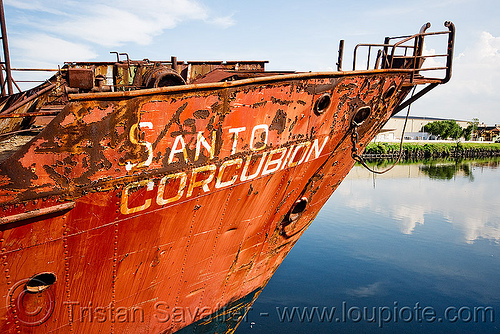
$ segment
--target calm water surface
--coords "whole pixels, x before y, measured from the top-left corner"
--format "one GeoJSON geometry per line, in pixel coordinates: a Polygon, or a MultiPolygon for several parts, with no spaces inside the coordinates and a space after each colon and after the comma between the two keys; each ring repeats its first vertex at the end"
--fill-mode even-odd
{"type": "Polygon", "coordinates": [[[237,333],[370,333],[374,332],[401,333],[500,333],[500,164],[498,160],[487,162],[447,162],[398,166],[386,175],[374,177],[361,167],[355,167],[338,189],[280,267],[238,328],[237,333]]]}

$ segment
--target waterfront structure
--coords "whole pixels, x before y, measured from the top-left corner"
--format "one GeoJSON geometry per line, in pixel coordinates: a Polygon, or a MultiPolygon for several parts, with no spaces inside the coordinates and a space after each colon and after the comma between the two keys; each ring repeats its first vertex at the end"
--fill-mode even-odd
{"type": "MultiPolygon", "coordinates": [[[[408,116],[408,120],[404,132],[404,140],[432,140],[436,138],[428,133],[423,131],[423,128],[426,124],[437,121],[451,120],[449,119],[432,117],[418,116],[408,116]]],[[[394,141],[400,141],[405,122],[406,116],[402,115],[396,115],[389,119],[388,121],[374,139],[375,142],[394,141]]],[[[457,122],[461,128],[465,128],[469,125],[469,121],[461,120],[452,120],[457,122]]]]}

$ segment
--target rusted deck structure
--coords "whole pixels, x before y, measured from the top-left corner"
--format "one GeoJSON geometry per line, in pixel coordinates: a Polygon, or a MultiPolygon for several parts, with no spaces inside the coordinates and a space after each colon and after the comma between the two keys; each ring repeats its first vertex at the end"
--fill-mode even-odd
{"type": "Polygon", "coordinates": [[[446,22],[448,43],[444,78],[426,78],[421,67],[423,38],[438,33],[427,33],[428,24],[417,34],[362,47],[381,49],[374,62],[365,70],[299,73],[266,73],[263,62],[181,62],[174,58],[166,62],[133,61],[118,53],[115,63],[66,63],[49,81],[27,92],[5,94],[0,100],[0,131],[5,147],[0,159],[0,240],[2,271],[0,278],[0,332],[5,333],[124,333],[231,332],[306,228],[354,164],[352,151],[361,152],[386,121],[407,103],[403,102],[413,87],[423,83],[426,91],[450,79],[454,27],[446,22]],[[14,136],[28,136],[28,140],[17,143],[14,136]]]}

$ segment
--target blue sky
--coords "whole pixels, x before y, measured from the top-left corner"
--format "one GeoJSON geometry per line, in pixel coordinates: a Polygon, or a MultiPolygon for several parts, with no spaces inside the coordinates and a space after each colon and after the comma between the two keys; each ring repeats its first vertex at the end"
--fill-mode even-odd
{"type": "MultiPolygon", "coordinates": [[[[412,106],[412,115],[451,118],[469,120],[475,117],[488,124],[500,124],[499,96],[500,85],[500,4],[497,0],[476,0],[364,1],[289,0],[285,1],[261,0],[244,1],[239,0],[88,0],[4,0],[12,67],[54,68],[66,61],[111,61],[116,58],[109,51],[127,52],[133,59],[148,59],[168,60],[173,54],[180,60],[269,60],[268,70],[322,71],[335,69],[339,39],[345,39],[345,70],[351,69],[352,50],[357,43],[382,43],[384,37],[416,33],[425,22],[432,22],[431,30],[446,30],[442,25],[447,19],[455,23],[457,31],[453,76],[451,82],[434,90],[412,106]]],[[[15,72],[14,79],[23,80],[25,73],[15,72]]]]}

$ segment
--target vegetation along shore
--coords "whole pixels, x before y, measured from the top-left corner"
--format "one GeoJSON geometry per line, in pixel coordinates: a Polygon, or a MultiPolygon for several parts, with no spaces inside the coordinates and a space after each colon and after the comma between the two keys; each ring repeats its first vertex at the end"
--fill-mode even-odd
{"type": "MultiPolygon", "coordinates": [[[[401,159],[419,159],[442,158],[454,157],[465,158],[479,158],[500,156],[500,143],[461,142],[442,142],[430,143],[427,141],[420,143],[413,142],[409,143],[403,143],[401,159]]],[[[378,142],[373,142],[368,144],[362,156],[365,159],[394,159],[398,157],[400,150],[400,143],[378,142]]]]}

